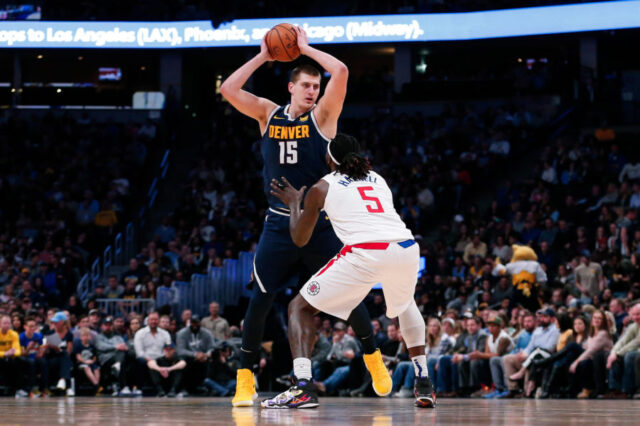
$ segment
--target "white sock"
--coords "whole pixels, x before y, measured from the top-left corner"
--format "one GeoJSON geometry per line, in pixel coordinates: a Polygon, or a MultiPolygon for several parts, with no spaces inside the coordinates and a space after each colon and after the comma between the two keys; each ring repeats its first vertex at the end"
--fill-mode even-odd
{"type": "Polygon", "coordinates": [[[311,360],[307,358],[301,358],[297,358],[293,360],[294,374],[298,379],[302,379],[311,380],[312,376],[311,364],[311,360]]]}
{"type": "Polygon", "coordinates": [[[428,378],[428,373],[426,355],[420,355],[411,358],[414,366],[414,368],[416,377],[423,378],[428,378]]]}

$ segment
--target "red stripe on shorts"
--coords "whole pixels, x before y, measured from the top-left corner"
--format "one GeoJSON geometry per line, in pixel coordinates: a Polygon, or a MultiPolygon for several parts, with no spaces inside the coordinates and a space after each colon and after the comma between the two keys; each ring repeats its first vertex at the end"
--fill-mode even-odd
{"type": "Polygon", "coordinates": [[[347,245],[343,247],[336,257],[331,260],[316,276],[320,276],[328,269],[342,256],[344,256],[348,253],[352,252],[352,248],[357,248],[373,250],[385,250],[389,247],[389,243],[361,243],[359,244],[351,245],[347,245]]]}

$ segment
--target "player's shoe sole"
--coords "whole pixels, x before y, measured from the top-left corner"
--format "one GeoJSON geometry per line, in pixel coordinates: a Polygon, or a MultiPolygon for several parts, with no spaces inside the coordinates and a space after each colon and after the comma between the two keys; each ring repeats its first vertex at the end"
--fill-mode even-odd
{"type": "Polygon", "coordinates": [[[284,405],[268,405],[268,400],[266,401],[262,401],[261,403],[261,407],[267,409],[308,409],[317,408],[320,404],[316,402],[314,403],[308,403],[304,404],[294,407],[292,407],[284,405]]]}
{"type": "Polygon", "coordinates": [[[232,402],[233,407],[250,407],[254,405],[254,401],[258,398],[258,394],[254,393],[249,400],[243,400],[232,402]]]}
{"type": "Polygon", "coordinates": [[[436,398],[435,394],[430,395],[432,396],[424,396],[426,395],[416,397],[415,404],[417,407],[422,408],[435,408],[436,404],[436,398]]]}
{"type": "Polygon", "coordinates": [[[415,405],[420,408],[435,408],[436,404],[436,396],[433,387],[429,378],[417,378],[415,382],[414,391],[415,399],[415,405]]]}
{"type": "Polygon", "coordinates": [[[294,385],[287,390],[281,393],[273,398],[265,400],[261,402],[261,407],[267,409],[308,409],[315,408],[319,406],[317,395],[310,380],[296,380],[294,385]]]}

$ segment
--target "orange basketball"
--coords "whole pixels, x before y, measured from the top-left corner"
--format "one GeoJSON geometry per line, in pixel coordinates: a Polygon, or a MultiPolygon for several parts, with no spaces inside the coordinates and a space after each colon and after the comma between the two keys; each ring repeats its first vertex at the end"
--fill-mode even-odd
{"type": "Polygon", "coordinates": [[[286,23],[277,25],[267,32],[266,37],[266,42],[269,52],[273,59],[283,62],[287,62],[295,60],[300,54],[300,53],[297,43],[297,34],[293,26],[286,23]]]}

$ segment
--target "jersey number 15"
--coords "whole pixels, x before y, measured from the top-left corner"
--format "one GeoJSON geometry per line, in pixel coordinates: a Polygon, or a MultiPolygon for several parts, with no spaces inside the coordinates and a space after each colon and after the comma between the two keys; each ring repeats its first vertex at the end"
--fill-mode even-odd
{"type": "Polygon", "coordinates": [[[280,164],[297,164],[298,160],[297,141],[278,141],[280,150],[279,153],[279,160],[280,164]]]}
{"type": "Polygon", "coordinates": [[[357,188],[359,192],[362,199],[366,201],[369,201],[375,204],[375,208],[370,202],[366,206],[368,212],[373,213],[384,213],[384,210],[380,201],[379,198],[371,196],[366,195],[366,191],[372,191],[375,189],[370,186],[368,187],[359,187],[357,188]]]}

